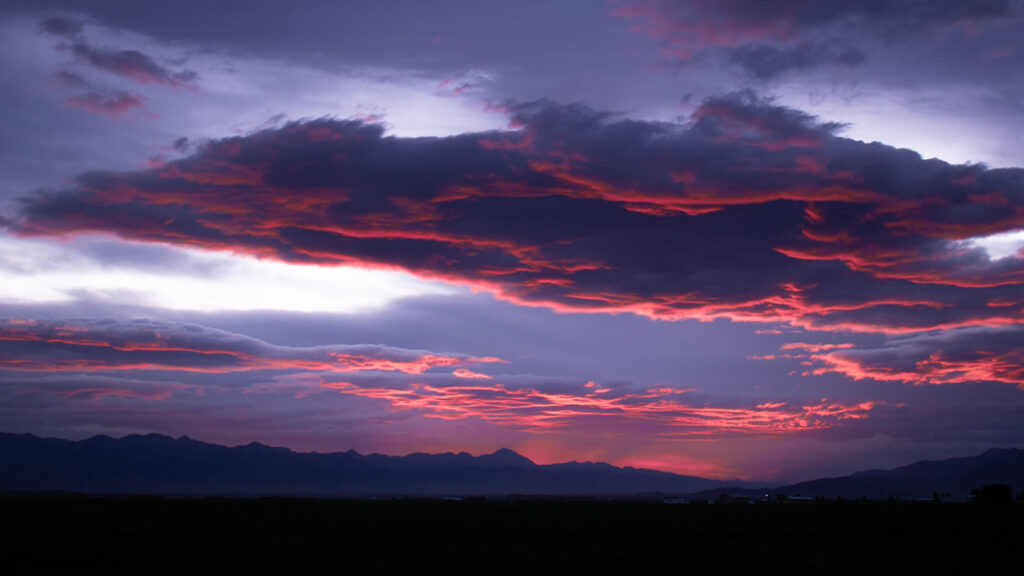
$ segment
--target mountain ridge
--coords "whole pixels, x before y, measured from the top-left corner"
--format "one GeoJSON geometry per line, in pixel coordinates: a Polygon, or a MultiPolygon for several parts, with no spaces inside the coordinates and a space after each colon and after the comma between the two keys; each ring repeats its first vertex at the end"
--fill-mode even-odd
{"type": "Polygon", "coordinates": [[[813,496],[855,498],[923,498],[947,495],[954,497],[962,497],[986,484],[1005,484],[1018,491],[1024,488],[1024,450],[1017,448],[992,448],[973,456],[963,456],[940,460],[922,460],[891,469],[872,469],[859,471],[845,476],[813,479],[777,488],[772,492],[813,496]]]}
{"type": "Polygon", "coordinates": [[[406,496],[534,494],[542,495],[625,495],[646,492],[688,492],[736,484],[728,482],[653,470],[617,467],[603,463],[568,463],[540,465],[506,447],[476,457],[465,452],[436,454],[414,453],[403,456],[341,452],[298,452],[255,442],[233,447],[202,442],[183,436],[178,438],[157,434],[131,434],[118,439],[100,435],[77,441],[0,432],[0,459],[7,464],[0,471],[0,490],[67,490],[98,493],[320,496],[406,496]]]}
{"type": "Polygon", "coordinates": [[[0,490],[16,491],[58,490],[105,494],[356,497],[546,495],[551,496],[626,496],[640,494],[685,494],[709,497],[725,494],[811,496],[855,498],[926,498],[935,495],[963,496],[986,484],[1006,484],[1019,491],[1024,487],[1024,450],[1017,448],[992,448],[976,455],[937,460],[922,460],[891,469],[866,469],[844,476],[814,479],[776,487],[766,483],[717,480],[599,462],[567,462],[541,465],[506,447],[476,457],[466,452],[425,453],[415,452],[400,457],[374,453],[363,455],[353,450],[333,452],[300,452],[255,442],[232,447],[198,441],[183,435],[177,438],[159,434],[132,434],[119,438],[99,435],[77,441],[0,432],[0,490]]]}

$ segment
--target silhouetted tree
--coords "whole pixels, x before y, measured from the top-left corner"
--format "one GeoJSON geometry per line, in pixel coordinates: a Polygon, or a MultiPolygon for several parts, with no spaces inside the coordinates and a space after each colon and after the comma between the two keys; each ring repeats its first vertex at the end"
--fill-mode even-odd
{"type": "Polygon", "coordinates": [[[1005,484],[990,484],[983,486],[979,489],[972,490],[971,493],[976,503],[985,504],[1010,504],[1013,500],[1012,492],[1010,486],[1005,484]]]}

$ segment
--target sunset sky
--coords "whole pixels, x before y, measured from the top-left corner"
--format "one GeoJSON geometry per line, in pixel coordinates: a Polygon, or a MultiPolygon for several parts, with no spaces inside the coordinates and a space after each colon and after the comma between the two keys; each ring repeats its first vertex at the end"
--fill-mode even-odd
{"type": "Polygon", "coordinates": [[[515,450],[539,463],[592,460],[718,478],[788,481],[1024,445],[1024,68],[1024,3],[1017,0],[679,0],[273,2],[269,0],[145,2],[11,0],[0,11],[0,431],[72,438],[154,432],[231,445],[255,441],[302,450],[388,453],[515,450]]]}

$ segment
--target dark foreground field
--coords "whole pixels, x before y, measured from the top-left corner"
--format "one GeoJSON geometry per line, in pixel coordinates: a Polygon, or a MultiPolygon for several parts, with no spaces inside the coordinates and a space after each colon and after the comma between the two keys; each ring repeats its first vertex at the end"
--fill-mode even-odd
{"type": "Polygon", "coordinates": [[[0,497],[4,574],[38,574],[53,568],[61,573],[213,574],[538,573],[667,573],[734,574],[780,567],[789,573],[864,574],[869,570],[911,574],[927,572],[1018,573],[1021,559],[1024,507],[953,504],[836,503],[793,505],[673,505],[633,502],[525,501],[355,501],[41,497],[0,497]],[[1007,569],[996,568],[1005,560],[1012,562],[1007,569]]]}

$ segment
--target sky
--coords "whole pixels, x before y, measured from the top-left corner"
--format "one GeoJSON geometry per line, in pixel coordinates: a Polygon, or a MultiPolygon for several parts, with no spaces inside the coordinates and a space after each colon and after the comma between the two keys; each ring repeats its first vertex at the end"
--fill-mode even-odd
{"type": "Polygon", "coordinates": [[[1018,0],[839,0],[383,1],[363,2],[179,1],[172,9],[108,0],[9,2],[0,7],[0,430],[74,439],[153,432],[231,445],[259,442],[305,451],[489,453],[507,447],[538,462],[595,461],[725,479],[791,481],[1024,445],[1024,4],[1018,0]]]}

